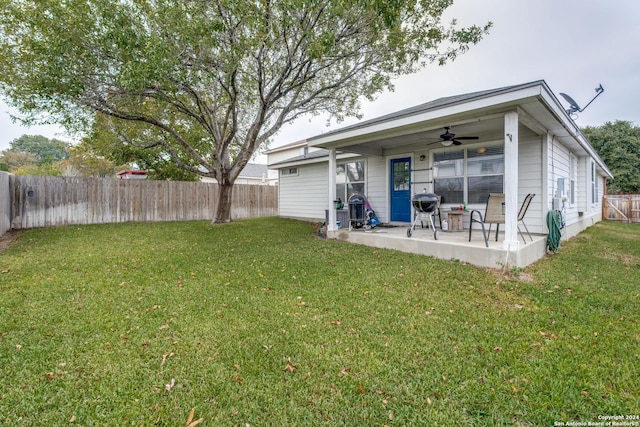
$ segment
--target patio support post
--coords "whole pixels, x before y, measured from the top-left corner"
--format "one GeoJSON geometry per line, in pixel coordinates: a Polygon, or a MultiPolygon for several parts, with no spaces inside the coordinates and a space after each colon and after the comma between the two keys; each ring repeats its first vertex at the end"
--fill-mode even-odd
{"type": "Polygon", "coordinates": [[[504,188],[505,192],[505,235],[503,243],[503,247],[506,251],[510,252],[518,249],[519,245],[517,230],[518,202],[518,160],[519,156],[518,151],[519,146],[518,123],[518,114],[516,110],[505,114],[504,120],[505,140],[504,146],[505,162],[504,188]]]}
{"type": "Polygon", "coordinates": [[[337,166],[336,161],[336,148],[329,148],[329,177],[328,181],[329,189],[328,187],[329,201],[328,216],[327,233],[336,232],[336,213],[334,201],[336,200],[336,170],[337,166]]]}

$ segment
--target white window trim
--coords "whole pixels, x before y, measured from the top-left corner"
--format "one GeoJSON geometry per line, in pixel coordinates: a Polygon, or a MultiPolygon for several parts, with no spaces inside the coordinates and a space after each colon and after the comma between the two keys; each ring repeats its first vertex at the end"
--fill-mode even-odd
{"type": "Polygon", "coordinates": [[[286,168],[282,168],[280,171],[280,176],[281,178],[285,178],[297,176],[299,175],[299,168],[297,167],[290,167],[286,168]],[[295,173],[290,171],[295,170],[295,173]],[[286,174],[285,171],[289,171],[286,174]]]}
{"type": "Polygon", "coordinates": [[[596,166],[594,161],[591,161],[590,164],[591,165],[590,169],[591,195],[591,202],[592,206],[596,206],[597,190],[597,179],[596,166]]]}
{"type": "MultiPolygon", "coordinates": [[[[503,143],[495,142],[487,142],[489,143],[467,145],[460,148],[464,151],[463,160],[463,174],[452,177],[440,177],[443,178],[463,178],[463,203],[469,203],[469,196],[468,181],[470,177],[495,176],[501,175],[503,178],[503,187],[502,191],[504,192],[504,182],[505,170],[500,174],[469,174],[467,169],[468,153],[469,150],[476,150],[482,147],[486,148],[499,147],[504,147],[503,143]]],[[[432,149],[430,153],[430,163],[433,168],[434,162],[434,154],[445,152],[451,148],[447,147],[445,148],[440,148],[432,149]]],[[[438,179],[432,172],[432,187],[435,188],[435,180],[438,179]]],[[[451,204],[457,204],[457,202],[451,202],[451,204]]],[[[449,201],[444,203],[449,204],[449,201]]]]}
{"type": "MultiPolygon", "coordinates": [[[[366,158],[359,158],[357,159],[343,159],[340,161],[336,162],[336,172],[340,165],[345,165],[349,163],[363,162],[363,179],[358,181],[347,181],[346,179],[347,175],[345,173],[345,181],[344,183],[346,189],[349,184],[358,183],[362,183],[364,190],[364,194],[367,194],[368,189],[367,188],[368,184],[367,179],[367,173],[368,163],[366,158]]],[[[349,196],[348,193],[344,195],[345,199],[342,199],[343,195],[338,193],[337,188],[339,184],[343,184],[336,182],[336,198],[340,197],[342,201],[346,205],[349,196]]]]}
{"type": "Polygon", "coordinates": [[[577,204],[577,157],[572,153],[570,153],[569,160],[569,204],[571,208],[575,207],[577,204]]]}

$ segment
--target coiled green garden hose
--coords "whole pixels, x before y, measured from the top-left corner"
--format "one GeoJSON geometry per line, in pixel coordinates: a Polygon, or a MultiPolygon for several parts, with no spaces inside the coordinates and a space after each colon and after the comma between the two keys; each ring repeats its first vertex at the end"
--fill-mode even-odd
{"type": "Polygon", "coordinates": [[[547,226],[549,231],[547,243],[548,249],[556,253],[560,249],[561,239],[561,231],[563,227],[563,222],[562,215],[561,211],[557,210],[550,210],[547,215],[547,226]]]}

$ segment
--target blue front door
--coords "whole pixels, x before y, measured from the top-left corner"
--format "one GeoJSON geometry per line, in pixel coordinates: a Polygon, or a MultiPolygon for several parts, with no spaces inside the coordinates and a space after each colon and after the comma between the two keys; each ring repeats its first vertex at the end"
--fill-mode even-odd
{"type": "Polygon", "coordinates": [[[410,179],[411,163],[411,159],[407,157],[391,160],[391,179],[390,186],[391,190],[390,213],[390,221],[411,222],[411,199],[410,188],[411,184],[410,179]]]}

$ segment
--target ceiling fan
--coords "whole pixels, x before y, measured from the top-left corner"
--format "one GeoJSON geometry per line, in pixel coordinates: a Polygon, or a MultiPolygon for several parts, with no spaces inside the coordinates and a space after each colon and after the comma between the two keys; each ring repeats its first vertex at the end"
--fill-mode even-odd
{"type": "Polygon", "coordinates": [[[450,132],[450,127],[446,125],[445,129],[445,133],[440,135],[441,140],[441,144],[446,147],[453,145],[461,145],[461,140],[476,140],[480,138],[477,136],[463,136],[456,138],[456,134],[450,132]]]}

